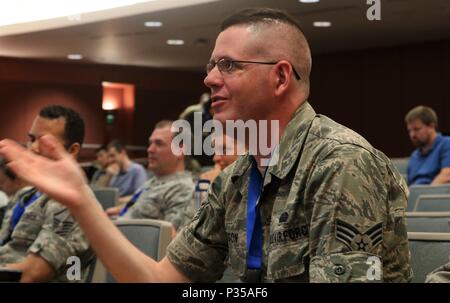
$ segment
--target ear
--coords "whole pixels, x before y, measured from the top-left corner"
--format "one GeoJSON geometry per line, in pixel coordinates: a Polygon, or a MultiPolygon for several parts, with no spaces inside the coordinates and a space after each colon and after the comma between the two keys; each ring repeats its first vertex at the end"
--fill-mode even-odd
{"type": "Polygon", "coordinates": [[[76,158],[80,152],[81,148],[81,145],[78,143],[74,143],[67,149],[68,153],[69,153],[76,158]]]}
{"type": "Polygon", "coordinates": [[[292,68],[289,62],[285,60],[281,60],[275,65],[276,87],[275,94],[276,96],[280,96],[285,93],[285,92],[289,87],[291,84],[293,73],[292,68]]]}

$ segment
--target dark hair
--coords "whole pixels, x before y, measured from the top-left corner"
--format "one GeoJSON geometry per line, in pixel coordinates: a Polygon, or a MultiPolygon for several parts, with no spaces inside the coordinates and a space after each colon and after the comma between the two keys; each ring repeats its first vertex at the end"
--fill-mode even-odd
{"type": "Polygon", "coordinates": [[[5,159],[0,157],[0,169],[9,179],[13,181],[16,180],[17,177],[14,172],[13,172],[7,167],[7,163],[5,159]]]}
{"type": "Polygon", "coordinates": [[[291,25],[295,27],[303,33],[302,29],[295,19],[289,14],[283,10],[268,8],[246,8],[238,11],[224,20],[221,25],[221,32],[228,28],[232,26],[237,25],[269,23],[276,21],[291,25]]]}
{"type": "Polygon", "coordinates": [[[84,122],[79,113],[70,108],[59,105],[50,105],[41,109],[39,116],[51,120],[61,118],[65,118],[64,139],[66,148],[69,148],[72,144],[77,143],[82,144],[84,140],[85,132],[85,127],[84,122]]]}
{"type": "Polygon", "coordinates": [[[405,123],[409,123],[415,120],[419,120],[426,125],[429,126],[432,124],[434,124],[435,129],[438,130],[438,120],[437,116],[435,112],[432,108],[425,106],[420,105],[414,108],[409,111],[405,117],[405,123]]]}
{"type": "Polygon", "coordinates": [[[107,147],[108,149],[113,148],[114,148],[119,152],[126,151],[126,147],[125,146],[120,140],[116,139],[115,139],[108,143],[107,147]]]}
{"type": "Polygon", "coordinates": [[[94,151],[97,153],[99,153],[101,151],[107,151],[108,147],[107,144],[103,144],[94,151]]]}

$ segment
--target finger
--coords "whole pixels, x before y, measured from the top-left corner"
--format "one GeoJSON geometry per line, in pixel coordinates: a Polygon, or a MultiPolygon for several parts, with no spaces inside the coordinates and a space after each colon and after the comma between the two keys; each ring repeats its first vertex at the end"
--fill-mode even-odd
{"type": "Polygon", "coordinates": [[[7,139],[3,139],[5,140],[0,141],[0,155],[1,155],[8,161],[13,161],[26,158],[29,162],[30,161],[29,156],[30,156],[28,152],[24,147],[12,140],[7,139]]]}
{"type": "Polygon", "coordinates": [[[40,154],[44,156],[55,160],[59,160],[63,158],[68,155],[68,154],[63,146],[54,136],[48,134],[39,138],[39,150],[40,154]]]}

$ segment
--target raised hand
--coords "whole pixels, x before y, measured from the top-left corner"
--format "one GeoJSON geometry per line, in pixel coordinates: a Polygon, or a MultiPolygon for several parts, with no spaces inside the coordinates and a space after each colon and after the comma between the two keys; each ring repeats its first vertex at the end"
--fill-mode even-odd
{"type": "Polygon", "coordinates": [[[106,173],[111,176],[115,176],[116,175],[120,172],[120,168],[118,164],[117,163],[113,163],[109,165],[108,166],[106,170],[106,173]]]}
{"type": "Polygon", "coordinates": [[[82,197],[87,191],[87,186],[85,177],[83,172],[71,155],[65,151],[62,145],[51,135],[43,135],[39,140],[40,155],[34,153],[26,149],[14,142],[7,139],[0,141],[0,153],[8,162],[8,167],[22,179],[35,186],[42,192],[71,208],[80,205],[83,201],[82,197]]]}

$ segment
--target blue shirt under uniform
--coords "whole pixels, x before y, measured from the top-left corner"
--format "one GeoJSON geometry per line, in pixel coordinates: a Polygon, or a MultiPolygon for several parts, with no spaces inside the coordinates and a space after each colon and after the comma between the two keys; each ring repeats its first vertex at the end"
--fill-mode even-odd
{"type": "Polygon", "coordinates": [[[439,133],[434,142],[431,150],[424,154],[420,153],[420,149],[416,149],[412,154],[408,166],[408,185],[423,184],[430,184],[440,172],[442,168],[450,167],[450,137],[444,137],[439,133]]]}
{"type": "Polygon", "coordinates": [[[144,184],[147,179],[147,174],[145,169],[142,165],[133,162],[126,171],[122,171],[117,175],[112,178],[110,182],[109,187],[114,187],[119,189],[119,195],[120,197],[134,194],[136,191],[138,189],[144,184]]]}

